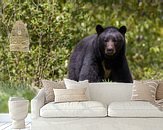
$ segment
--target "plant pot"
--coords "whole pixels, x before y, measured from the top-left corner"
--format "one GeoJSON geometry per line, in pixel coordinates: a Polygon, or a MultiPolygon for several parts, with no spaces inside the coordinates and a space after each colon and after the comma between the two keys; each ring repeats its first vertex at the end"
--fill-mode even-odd
{"type": "Polygon", "coordinates": [[[27,116],[28,112],[29,100],[25,100],[24,98],[18,97],[10,97],[9,102],[8,100],[9,114],[12,120],[12,128],[15,129],[21,129],[25,128],[25,119],[27,116]]]}

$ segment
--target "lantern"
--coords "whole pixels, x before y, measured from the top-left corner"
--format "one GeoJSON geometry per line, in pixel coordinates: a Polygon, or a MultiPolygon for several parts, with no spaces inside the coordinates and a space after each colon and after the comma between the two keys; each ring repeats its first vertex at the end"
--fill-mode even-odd
{"type": "Polygon", "coordinates": [[[17,20],[13,26],[10,36],[9,41],[10,39],[10,51],[14,51],[27,52],[29,51],[29,43],[30,45],[28,31],[26,26],[20,19],[18,22],[17,20]]]}

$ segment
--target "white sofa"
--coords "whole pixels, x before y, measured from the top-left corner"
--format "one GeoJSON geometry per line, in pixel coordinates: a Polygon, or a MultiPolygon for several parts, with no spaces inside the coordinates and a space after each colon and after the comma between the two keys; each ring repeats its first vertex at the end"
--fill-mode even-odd
{"type": "MultiPolygon", "coordinates": [[[[93,111],[87,103],[84,107],[88,109],[87,111],[84,110],[76,111],[68,116],[63,117],[68,113],[66,110],[60,109],[56,104],[52,102],[45,104],[45,100],[44,89],[40,90],[36,97],[33,98],[31,102],[31,108],[32,122],[31,129],[34,130],[163,130],[163,111],[158,110],[158,108],[148,102],[138,101],[131,101],[132,87],[132,83],[109,83],[105,82],[101,83],[90,83],[89,88],[90,96],[92,101],[97,101],[92,103],[94,106],[93,111]],[[99,108],[98,111],[94,111],[94,108],[99,108]],[[88,114],[88,117],[84,116],[88,114]],[[84,115],[82,118],[82,114],[84,115]],[[93,115],[94,112],[94,117],[93,115]]],[[[75,107],[73,106],[74,109],[78,109],[75,107]]],[[[64,109],[68,109],[66,106],[64,109]]]]}

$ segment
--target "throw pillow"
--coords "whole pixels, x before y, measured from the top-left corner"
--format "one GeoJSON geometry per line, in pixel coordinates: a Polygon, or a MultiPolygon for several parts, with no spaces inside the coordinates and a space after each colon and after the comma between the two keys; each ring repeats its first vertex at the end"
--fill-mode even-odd
{"type": "Polygon", "coordinates": [[[86,95],[85,94],[86,88],[81,88],[77,89],[53,89],[55,97],[55,100],[54,100],[56,103],[61,102],[74,102],[83,101],[87,101],[88,99],[86,95]]]}
{"type": "Polygon", "coordinates": [[[53,90],[54,89],[64,89],[65,87],[65,85],[63,81],[58,81],[58,82],[47,80],[41,80],[41,82],[42,82],[45,93],[45,103],[48,103],[54,101],[55,96],[53,90]]]}
{"type": "Polygon", "coordinates": [[[79,82],[72,80],[64,78],[64,82],[67,89],[73,89],[86,88],[86,95],[88,98],[89,99],[90,99],[89,88],[89,84],[88,80],[80,81],[79,82]]]}
{"type": "Polygon", "coordinates": [[[158,86],[158,82],[156,81],[143,81],[145,82],[141,81],[134,81],[133,85],[132,94],[131,100],[136,100],[149,101],[154,102],[155,100],[156,91],[158,86]]]}
{"type": "Polygon", "coordinates": [[[163,81],[159,81],[159,82],[156,94],[156,99],[158,100],[163,99],[163,81]]]}

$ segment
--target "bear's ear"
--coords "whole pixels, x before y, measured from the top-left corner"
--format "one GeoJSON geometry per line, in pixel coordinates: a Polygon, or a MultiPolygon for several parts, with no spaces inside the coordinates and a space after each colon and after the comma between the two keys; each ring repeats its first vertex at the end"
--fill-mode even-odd
{"type": "Polygon", "coordinates": [[[123,34],[125,34],[127,30],[126,26],[122,26],[119,28],[119,32],[123,34]]]}
{"type": "Polygon", "coordinates": [[[99,36],[104,30],[104,29],[101,25],[97,25],[96,27],[96,31],[99,36]]]}

